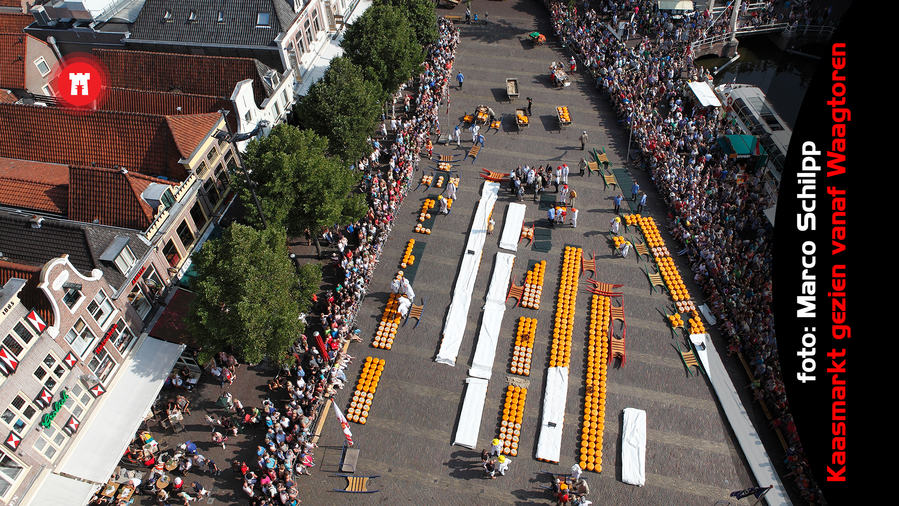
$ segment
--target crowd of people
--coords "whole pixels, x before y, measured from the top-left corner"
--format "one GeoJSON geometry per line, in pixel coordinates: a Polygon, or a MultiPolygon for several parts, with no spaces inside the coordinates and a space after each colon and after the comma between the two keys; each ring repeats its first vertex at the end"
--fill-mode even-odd
{"type": "MultiPolygon", "coordinates": [[[[809,502],[823,502],[819,490],[809,474],[784,390],[774,332],[771,274],[772,264],[771,239],[773,228],[763,212],[775,203],[776,196],[768,192],[761,168],[749,165],[743,160],[730,158],[719,148],[718,136],[736,130],[727,117],[720,117],[716,108],[704,108],[692,99],[687,84],[691,81],[711,80],[705,71],[693,65],[689,42],[698,37],[727,30],[727,14],[714,18],[707,11],[683,20],[674,20],[649,0],[606,0],[593,3],[600,11],[570,9],[565,2],[546,0],[555,34],[572,49],[631,133],[640,153],[638,162],[650,172],[661,196],[669,206],[668,223],[672,236],[684,246],[680,253],[688,256],[697,281],[730,343],[729,353],[743,353],[754,370],[751,384],[756,398],[768,405],[774,419],[772,426],[782,429],[790,445],[785,460],[800,495],[809,502]],[[613,30],[619,19],[628,21],[628,38],[613,30]]],[[[829,17],[831,12],[810,11],[802,1],[790,6],[785,15],[796,22],[829,17]]],[[[760,22],[784,15],[777,2],[769,2],[767,9],[754,13],[760,22]]]]}
{"type": "Polygon", "coordinates": [[[342,351],[348,340],[360,340],[353,328],[357,309],[368,290],[368,284],[391,229],[393,220],[408,190],[410,181],[431,134],[439,134],[438,107],[446,95],[459,33],[451,22],[441,18],[439,22],[439,40],[428,49],[428,56],[417,79],[410,80],[403,95],[403,114],[401,118],[384,119],[377,135],[371,139],[372,152],[353,167],[363,175],[359,191],[366,193],[369,209],[364,218],[346,226],[329,228],[321,231],[322,240],[337,249],[331,262],[339,281],[336,287],[321,296],[313,296],[313,312],[319,321],[310,323],[309,328],[319,328],[308,337],[303,334],[294,346],[296,364],[287,367],[268,385],[273,397],[282,395],[286,398],[282,407],[269,400],[264,400],[262,408],[245,408],[236,400],[234,409],[244,420],[246,425],[263,427],[266,431],[264,444],[258,446],[256,463],[233,461],[231,466],[254,506],[292,506],[298,503],[295,477],[309,473],[315,464],[311,436],[314,422],[326,400],[332,397],[347,381],[344,370],[354,359],[342,351]]]}

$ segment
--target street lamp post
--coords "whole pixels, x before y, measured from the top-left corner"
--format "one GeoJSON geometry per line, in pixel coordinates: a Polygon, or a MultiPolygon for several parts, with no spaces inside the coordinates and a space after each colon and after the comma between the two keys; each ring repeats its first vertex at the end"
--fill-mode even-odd
{"type": "Polygon", "coordinates": [[[268,124],[268,120],[261,120],[251,132],[231,134],[226,115],[230,112],[222,108],[220,111],[225,122],[226,131],[218,131],[214,136],[215,138],[229,142],[231,145],[245,176],[247,186],[251,193],[261,221],[263,230],[267,229],[267,222],[264,216],[261,205],[256,194],[255,189],[256,183],[250,180],[249,173],[242,160],[237,146],[237,142],[241,142],[255,137],[268,124]]]}

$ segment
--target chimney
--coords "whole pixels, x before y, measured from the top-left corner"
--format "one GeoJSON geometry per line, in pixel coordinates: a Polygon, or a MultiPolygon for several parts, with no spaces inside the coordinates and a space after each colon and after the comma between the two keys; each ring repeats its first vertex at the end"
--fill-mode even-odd
{"type": "Polygon", "coordinates": [[[36,215],[33,215],[31,219],[29,220],[32,228],[37,229],[41,228],[41,225],[44,219],[43,218],[36,215]]]}

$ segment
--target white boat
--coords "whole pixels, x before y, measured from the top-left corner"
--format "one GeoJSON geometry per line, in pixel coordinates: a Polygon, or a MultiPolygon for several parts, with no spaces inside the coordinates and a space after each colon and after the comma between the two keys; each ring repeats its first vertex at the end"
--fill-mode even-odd
{"type": "Polygon", "coordinates": [[[769,189],[769,193],[776,199],[786,156],[792,132],[767,99],[765,94],[759,87],[751,85],[729,83],[714,88],[724,105],[727,115],[734,120],[740,131],[735,133],[757,136],[769,155],[766,174],[768,184],[774,187],[769,189]]]}

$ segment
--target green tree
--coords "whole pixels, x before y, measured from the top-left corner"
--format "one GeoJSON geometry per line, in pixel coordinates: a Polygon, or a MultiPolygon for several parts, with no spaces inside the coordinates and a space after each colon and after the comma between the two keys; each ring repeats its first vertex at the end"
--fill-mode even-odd
{"type": "Polygon", "coordinates": [[[219,350],[229,347],[251,364],[266,358],[280,362],[286,359],[289,348],[305,328],[299,319],[304,303],[308,309],[309,301],[298,298],[300,290],[295,269],[286,252],[286,235],[283,228],[275,227],[259,230],[235,223],[228,227],[221,239],[207,241],[192,258],[200,273],[190,284],[197,297],[191,303],[187,326],[202,346],[210,350],[219,350]]]}
{"type": "Polygon", "coordinates": [[[375,0],[372,5],[391,5],[404,11],[406,16],[419,44],[426,47],[434,43],[438,40],[437,20],[434,3],[427,0],[375,0]]]}
{"type": "Polygon", "coordinates": [[[294,108],[301,127],[309,129],[328,139],[329,152],[343,159],[347,164],[356,162],[371,151],[371,147],[367,140],[376,127],[381,109],[382,93],[378,84],[363,77],[362,69],[343,56],[332,60],[322,79],[311,86],[307,95],[300,100],[294,108]]]}
{"type": "Polygon", "coordinates": [[[395,92],[400,85],[410,78],[425,58],[425,50],[418,42],[405,14],[401,9],[387,5],[379,5],[368,8],[359,19],[348,27],[341,45],[344,50],[344,55],[361,68],[366,79],[378,83],[382,90],[382,101],[395,92]]]}
{"type": "Polygon", "coordinates": [[[299,299],[301,302],[301,310],[307,311],[312,307],[311,300],[312,295],[318,291],[322,281],[322,271],[321,264],[312,262],[307,262],[299,267],[297,270],[299,289],[299,299]]]}
{"type": "MultiPolygon", "coordinates": [[[[338,158],[327,156],[328,141],[311,130],[303,130],[284,124],[279,124],[264,138],[251,141],[243,159],[257,185],[256,191],[270,226],[282,226],[290,237],[300,237],[307,230],[314,239],[317,250],[321,255],[319,240],[321,228],[334,225],[342,226],[362,219],[368,208],[364,195],[356,192],[360,178],[359,174],[350,170],[338,158]]],[[[248,206],[252,198],[247,190],[242,190],[242,199],[248,206]]],[[[257,219],[252,212],[246,217],[251,221],[257,219]]]]}

